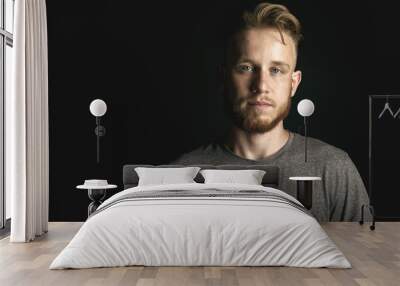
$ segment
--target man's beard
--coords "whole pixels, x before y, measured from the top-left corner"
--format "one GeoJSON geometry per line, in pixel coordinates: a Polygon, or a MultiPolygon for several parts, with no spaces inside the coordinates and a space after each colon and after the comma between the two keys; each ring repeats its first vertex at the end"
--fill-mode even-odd
{"type": "Polygon", "coordinates": [[[228,114],[232,120],[235,126],[241,129],[250,133],[264,133],[269,131],[273,129],[283,120],[287,117],[290,111],[291,105],[291,98],[288,94],[288,100],[282,105],[277,107],[275,103],[272,104],[272,109],[265,111],[258,111],[256,107],[249,105],[248,100],[251,98],[239,98],[234,100],[227,98],[228,96],[225,97],[225,107],[228,114]],[[268,116],[265,114],[268,113],[268,116]],[[269,114],[273,114],[272,116],[269,114]]]}

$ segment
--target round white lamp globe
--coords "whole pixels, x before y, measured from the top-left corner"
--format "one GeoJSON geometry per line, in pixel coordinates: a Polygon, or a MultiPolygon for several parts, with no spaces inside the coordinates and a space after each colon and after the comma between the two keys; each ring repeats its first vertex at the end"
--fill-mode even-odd
{"type": "Polygon", "coordinates": [[[106,104],[103,100],[99,99],[96,99],[92,101],[90,105],[90,110],[91,114],[97,117],[101,117],[102,116],[106,113],[107,109],[107,105],[106,104]]]}
{"type": "Polygon", "coordinates": [[[302,99],[298,104],[297,109],[299,114],[305,117],[306,116],[310,116],[313,114],[314,110],[314,105],[312,101],[308,99],[302,99]]]}

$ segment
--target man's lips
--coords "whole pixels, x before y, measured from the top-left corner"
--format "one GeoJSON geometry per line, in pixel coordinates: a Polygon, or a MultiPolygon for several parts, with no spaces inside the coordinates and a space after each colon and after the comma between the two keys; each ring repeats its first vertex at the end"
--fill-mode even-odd
{"type": "Polygon", "coordinates": [[[272,103],[265,101],[249,101],[248,103],[250,104],[248,105],[257,106],[263,107],[266,106],[264,107],[269,106],[273,106],[272,103]]]}

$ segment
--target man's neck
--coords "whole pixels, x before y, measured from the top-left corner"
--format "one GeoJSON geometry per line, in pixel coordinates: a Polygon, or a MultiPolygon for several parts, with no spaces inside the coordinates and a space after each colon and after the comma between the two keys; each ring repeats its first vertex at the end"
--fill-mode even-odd
{"type": "Polygon", "coordinates": [[[261,134],[259,133],[250,133],[233,126],[230,138],[227,143],[227,145],[233,153],[240,157],[252,160],[260,160],[274,154],[282,148],[287,142],[289,138],[289,132],[283,128],[283,124],[282,124],[267,132],[261,134]]]}

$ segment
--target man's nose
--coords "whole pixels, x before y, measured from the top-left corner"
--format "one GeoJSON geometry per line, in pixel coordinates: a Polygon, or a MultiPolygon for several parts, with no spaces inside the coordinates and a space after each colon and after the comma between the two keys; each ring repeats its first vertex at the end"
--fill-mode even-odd
{"type": "Polygon", "coordinates": [[[251,83],[251,91],[254,93],[260,94],[261,93],[269,93],[270,91],[271,86],[270,83],[270,79],[269,75],[266,71],[258,70],[254,75],[253,79],[251,83]]]}

